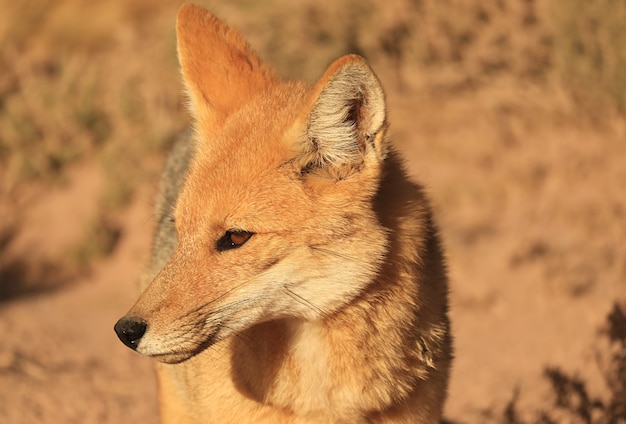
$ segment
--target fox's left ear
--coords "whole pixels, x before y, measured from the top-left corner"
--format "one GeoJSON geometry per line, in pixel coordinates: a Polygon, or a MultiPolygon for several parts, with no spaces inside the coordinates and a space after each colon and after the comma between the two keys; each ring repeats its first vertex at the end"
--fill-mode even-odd
{"type": "Polygon", "coordinates": [[[314,87],[305,113],[304,140],[300,139],[301,164],[305,170],[323,170],[339,180],[362,167],[367,160],[381,161],[385,156],[385,145],[386,113],[384,93],[380,82],[370,67],[362,57],[355,55],[347,55],[332,63],[314,87]]]}

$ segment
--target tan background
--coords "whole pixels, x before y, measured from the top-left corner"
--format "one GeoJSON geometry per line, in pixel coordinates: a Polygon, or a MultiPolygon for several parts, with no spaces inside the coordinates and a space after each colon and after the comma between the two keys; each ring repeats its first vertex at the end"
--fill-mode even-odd
{"type": "MultiPolygon", "coordinates": [[[[615,395],[605,377],[617,375],[607,359],[617,346],[600,333],[615,302],[626,298],[626,24],[626,5],[615,0],[512,0],[265,1],[200,2],[245,33],[257,51],[286,76],[315,80],[333,58],[350,51],[366,55],[386,87],[393,140],[405,155],[410,172],[428,187],[448,252],[456,356],[445,417],[454,423],[535,422],[545,413],[558,422],[584,422],[580,415],[566,413],[555,406],[556,394],[544,372],[549,366],[582,380],[590,396],[606,403],[615,395]]],[[[188,124],[175,57],[174,24],[178,1],[0,0],[0,411],[0,423],[115,423],[156,421],[156,389],[150,361],[131,352],[118,341],[111,327],[136,297],[136,280],[155,219],[151,207],[159,168],[169,146],[188,124]]],[[[596,408],[592,422],[605,422],[603,412],[596,408]]]]}

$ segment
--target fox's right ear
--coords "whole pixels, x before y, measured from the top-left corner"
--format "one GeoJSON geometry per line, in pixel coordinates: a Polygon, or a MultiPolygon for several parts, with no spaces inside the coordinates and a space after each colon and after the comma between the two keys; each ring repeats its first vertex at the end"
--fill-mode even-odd
{"type": "Polygon", "coordinates": [[[178,55],[185,84],[191,100],[192,112],[197,120],[202,120],[214,128],[219,125],[231,114],[247,102],[250,97],[277,81],[277,77],[273,69],[263,63],[237,31],[231,28],[203,8],[191,3],[185,3],[179,9],[176,26],[178,55]]]}

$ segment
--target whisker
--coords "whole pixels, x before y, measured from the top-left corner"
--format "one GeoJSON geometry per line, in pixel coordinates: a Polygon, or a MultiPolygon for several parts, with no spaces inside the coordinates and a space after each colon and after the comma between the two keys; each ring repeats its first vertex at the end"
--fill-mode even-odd
{"type": "Polygon", "coordinates": [[[287,287],[284,287],[284,289],[290,297],[291,297],[299,303],[310,308],[312,310],[318,313],[323,318],[326,314],[324,310],[311,302],[305,298],[299,295],[287,287]]]}
{"type": "Polygon", "coordinates": [[[251,309],[259,304],[259,300],[263,300],[266,298],[248,298],[239,300],[229,303],[223,305],[211,311],[210,317],[212,322],[219,321],[226,315],[232,315],[232,312],[242,312],[247,309],[251,309]],[[242,304],[246,306],[246,308],[241,308],[242,304]]]}
{"type": "Polygon", "coordinates": [[[243,282],[238,285],[233,287],[211,300],[199,306],[176,318],[176,321],[185,319],[192,315],[201,313],[206,308],[210,306],[221,299],[234,291],[255,280],[260,275],[257,275],[243,282]]]}
{"type": "Polygon", "coordinates": [[[198,339],[193,335],[197,333],[198,323],[202,326],[209,324],[213,324],[218,323],[218,325],[229,329],[233,332],[232,336],[238,337],[251,351],[254,351],[251,338],[245,336],[234,327],[227,325],[222,322],[227,317],[233,313],[242,313],[257,306],[260,300],[264,300],[269,298],[264,297],[260,298],[250,298],[238,300],[224,305],[211,312],[210,321],[203,323],[197,321],[193,321],[181,324],[175,331],[171,332],[163,342],[162,348],[169,351],[181,353],[186,351],[179,346],[189,343],[193,345],[198,345],[198,339]]]}
{"type": "Polygon", "coordinates": [[[166,193],[162,190],[158,190],[155,196],[156,203],[160,206],[158,208],[154,207],[152,212],[152,216],[158,223],[162,217],[168,216],[172,216],[177,196],[175,196],[170,193],[166,193]]]}
{"type": "Polygon", "coordinates": [[[308,246],[313,250],[319,251],[319,252],[328,254],[339,258],[348,260],[365,265],[366,267],[371,268],[372,264],[368,262],[348,255],[328,249],[316,246],[308,246]]]}
{"type": "Polygon", "coordinates": [[[232,331],[233,331],[233,336],[235,337],[246,346],[251,353],[259,360],[259,352],[260,344],[252,338],[245,335],[241,332],[235,331],[232,327],[224,326],[232,331]]]}

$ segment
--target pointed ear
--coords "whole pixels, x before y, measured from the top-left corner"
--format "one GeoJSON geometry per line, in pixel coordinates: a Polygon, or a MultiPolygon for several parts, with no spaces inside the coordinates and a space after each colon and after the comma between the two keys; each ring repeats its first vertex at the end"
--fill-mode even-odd
{"type": "Polygon", "coordinates": [[[205,114],[204,119],[209,119],[214,125],[220,123],[228,116],[247,102],[250,97],[277,81],[276,73],[269,66],[265,65],[239,33],[201,7],[191,3],[185,3],[179,9],[176,26],[178,54],[184,81],[189,93],[193,111],[196,115],[205,114]]]}
{"type": "Polygon", "coordinates": [[[342,178],[360,168],[369,157],[381,161],[385,157],[384,134],[386,127],[386,115],[384,93],[378,78],[362,57],[355,55],[347,55],[332,63],[315,86],[311,98],[301,148],[304,170],[324,169],[337,178],[342,178]]]}

